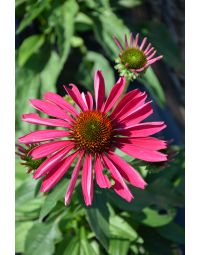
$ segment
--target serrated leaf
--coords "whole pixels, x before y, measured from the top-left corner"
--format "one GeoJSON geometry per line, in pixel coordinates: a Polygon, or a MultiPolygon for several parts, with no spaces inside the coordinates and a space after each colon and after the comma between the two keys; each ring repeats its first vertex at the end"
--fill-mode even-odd
{"type": "Polygon", "coordinates": [[[37,50],[41,47],[44,42],[45,38],[43,35],[32,35],[25,39],[19,49],[18,54],[18,63],[20,67],[24,65],[29,58],[30,58],[33,53],[37,52],[37,50]]]}

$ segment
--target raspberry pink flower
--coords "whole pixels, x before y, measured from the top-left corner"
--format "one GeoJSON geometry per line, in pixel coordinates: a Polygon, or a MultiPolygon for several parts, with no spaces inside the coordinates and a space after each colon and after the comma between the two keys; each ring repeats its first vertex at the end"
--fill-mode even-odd
{"type": "Polygon", "coordinates": [[[34,144],[39,142],[41,144],[32,149],[29,154],[33,159],[37,160],[47,157],[34,173],[33,177],[37,179],[45,176],[41,186],[42,193],[48,191],[58,183],[60,179],[64,176],[75,160],[75,164],[65,196],[65,204],[69,203],[81,168],[82,170],[82,189],[85,202],[87,206],[91,205],[93,197],[93,183],[95,178],[98,185],[102,188],[113,188],[116,193],[127,201],[131,201],[133,197],[127,185],[127,182],[138,188],[145,189],[146,183],[136,170],[115,152],[117,148],[129,155],[144,161],[155,162],[166,161],[166,155],[158,151],[167,147],[165,141],[150,136],[160,131],[165,128],[164,122],[152,122],[140,123],[146,118],[153,113],[151,102],[144,103],[147,97],[146,93],[136,89],[121,97],[126,82],[124,77],[121,77],[113,87],[107,99],[105,101],[105,89],[104,80],[101,71],[96,71],[94,79],[95,105],[92,96],[90,92],[85,93],[80,93],[78,89],[74,84],[70,84],[70,87],[64,87],[68,94],[78,107],[76,109],[63,98],[57,94],[50,92],[45,93],[43,100],[32,99],[30,102],[34,108],[54,118],[44,118],[35,113],[25,114],[22,116],[22,120],[30,123],[63,128],[61,129],[51,129],[34,131],[20,138],[19,142],[23,144],[34,144]],[[104,169],[108,170],[112,179],[114,180],[114,185],[111,185],[111,179],[104,173],[104,169]]]}
{"type": "Polygon", "coordinates": [[[116,44],[120,50],[119,56],[116,60],[117,65],[115,67],[119,72],[121,76],[125,76],[129,79],[132,80],[136,78],[137,78],[137,76],[143,72],[151,65],[162,58],[164,56],[159,56],[155,57],[156,52],[158,52],[151,46],[151,42],[147,44],[147,39],[146,37],[143,39],[141,44],[139,46],[139,34],[136,35],[134,39],[132,33],[130,33],[130,39],[129,43],[126,34],[124,37],[124,46],[121,44],[119,40],[115,37],[113,37],[114,40],[116,44]]]}

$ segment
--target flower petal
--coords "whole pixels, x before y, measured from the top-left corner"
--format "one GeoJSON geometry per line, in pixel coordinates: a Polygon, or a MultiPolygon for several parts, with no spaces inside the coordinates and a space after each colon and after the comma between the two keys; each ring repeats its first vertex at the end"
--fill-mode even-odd
{"type": "Polygon", "coordinates": [[[86,100],[89,110],[93,110],[93,98],[91,93],[90,92],[86,92],[88,93],[85,95],[86,100]]]}
{"type": "Polygon", "coordinates": [[[29,153],[29,154],[34,160],[49,156],[50,155],[58,150],[59,150],[68,145],[72,143],[73,142],[66,140],[64,141],[60,140],[62,141],[47,142],[49,143],[42,144],[38,146],[33,148],[29,153]]]}
{"type": "Polygon", "coordinates": [[[48,126],[52,126],[61,127],[69,128],[72,126],[69,124],[70,123],[63,120],[59,119],[41,118],[38,114],[34,113],[29,113],[31,114],[23,114],[22,116],[22,120],[29,123],[34,124],[44,125],[48,126]]]}
{"type": "Polygon", "coordinates": [[[78,158],[78,160],[74,169],[73,170],[71,178],[65,195],[65,205],[69,204],[70,203],[72,194],[74,190],[75,186],[78,176],[80,169],[81,163],[83,156],[83,152],[81,152],[78,158]]]}
{"type": "Polygon", "coordinates": [[[68,156],[66,158],[63,162],[63,164],[55,171],[48,173],[42,183],[42,185],[40,191],[42,192],[46,192],[50,190],[53,186],[55,186],[64,175],[67,171],[77,156],[79,152],[77,151],[68,156]]]}
{"type": "Polygon", "coordinates": [[[145,37],[142,42],[140,46],[140,50],[142,50],[147,40],[147,37],[145,37]]]}
{"type": "Polygon", "coordinates": [[[163,123],[165,122],[145,122],[147,123],[142,123],[138,124],[128,127],[117,129],[117,133],[125,136],[134,137],[146,137],[154,134],[159,132],[167,126],[163,123]]]}
{"type": "Polygon", "coordinates": [[[166,141],[158,139],[154,137],[149,137],[131,138],[126,138],[119,137],[115,138],[116,141],[125,144],[133,144],[135,146],[142,147],[149,150],[159,150],[167,148],[166,141]]]}
{"type": "Polygon", "coordinates": [[[114,105],[121,95],[124,89],[126,84],[126,80],[125,77],[120,77],[116,84],[113,87],[108,97],[102,110],[107,113],[114,105]]]}
{"type": "Polygon", "coordinates": [[[117,143],[116,146],[117,147],[125,153],[135,158],[150,162],[155,162],[166,161],[167,159],[167,155],[164,154],[157,151],[151,150],[146,149],[138,146],[134,146],[133,144],[123,144],[117,143]]]}
{"type": "Polygon", "coordinates": [[[128,187],[124,181],[121,175],[113,163],[104,155],[102,155],[102,158],[106,166],[109,170],[111,174],[113,179],[114,179],[115,183],[113,187],[114,191],[120,196],[124,198],[126,200],[130,202],[133,198],[133,196],[130,191],[128,187]]]}
{"type": "Polygon", "coordinates": [[[38,110],[50,116],[56,117],[57,118],[64,119],[70,121],[74,120],[62,109],[56,105],[51,103],[50,102],[36,99],[31,99],[30,101],[33,107],[38,110]]]}
{"type": "Polygon", "coordinates": [[[91,154],[87,154],[85,159],[83,167],[82,176],[82,189],[85,202],[87,206],[91,205],[92,204],[93,194],[93,181],[92,164],[92,158],[91,154]]]}
{"type": "Polygon", "coordinates": [[[70,84],[70,88],[69,88],[65,86],[64,87],[67,92],[72,99],[79,107],[82,111],[87,111],[88,108],[87,107],[84,101],[81,96],[81,94],[76,85],[72,84],[70,84]]]}
{"type": "Polygon", "coordinates": [[[94,88],[96,104],[96,108],[97,110],[101,110],[102,107],[104,102],[105,94],[105,87],[104,78],[101,71],[99,69],[96,73],[95,71],[94,82],[94,88]]]}
{"type": "Polygon", "coordinates": [[[28,134],[19,138],[19,143],[28,144],[39,142],[50,140],[63,137],[67,137],[71,134],[67,131],[63,130],[37,130],[39,131],[35,131],[28,134]]]}
{"type": "Polygon", "coordinates": [[[110,116],[110,117],[114,119],[115,118],[116,118],[118,114],[122,109],[129,101],[130,100],[136,97],[137,96],[142,94],[142,93],[139,89],[135,89],[129,92],[124,96],[120,99],[116,106],[113,110],[110,116]]]}
{"type": "Polygon", "coordinates": [[[119,49],[123,51],[123,48],[121,44],[118,39],[114,36],[113,37],[113,38],[115,42],[119,49]]]}
{"type": "Polygon", "coordinates": [[[60,161],[66,156],[69,151],[73,149],[74,145],[72,144],[69,145],[63,149],[62,149],[52,156],[48,158],[38,167],[33,176],[34,179],[38,179],[39,178],[43,175],[51,171],[59,162],[60,161]]]}
{"type": "Polygon", "coordinates": [[[57,94],[52,92],[46,92],[44,95],[44,99],[49,101],[52,102],[60,107],[65,110],[69,112],[74,115],[77,115],[78,113],[78,112],[71,104],[67,102],[64,98],[57,94]]]}
{"type": "Polygon", "coordinates": [[[138,172],[130,165],[124,160],[116,154],[112,152],[109,152],[108,155],[109,158],[112,162],[117,168],[124,178],[134,186],[135,186],[139,188],[144,189],[147,184],[146,183],[138,172]]]}
{"type": "Polygon", "coordinates": [[[111,186],[111,184],[107,176],[103,174],[104,167],[103,166],[101,160],[99,156],[97,156],[95,160],[94,167],[94,169],[96,177],[96,181],[100,188],[110,188],[111,186]]]}

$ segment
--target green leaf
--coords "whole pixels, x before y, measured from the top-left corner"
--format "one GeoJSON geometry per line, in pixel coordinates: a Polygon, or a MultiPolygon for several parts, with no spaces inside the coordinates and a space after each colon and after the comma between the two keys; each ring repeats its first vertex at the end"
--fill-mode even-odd
{"type": "Polygon", "coordinates": [[[141,5],[143,1],[141,0],[119,0],[118,3],[120,6],[128,8],[131,8],[141,5]]]}
{"type": "Polygon", "coordinates": [[[79,78],[83,84],[85,86],[91,91],[93,91],[94,75],[94,74],[96,70],[102,70],[105,81],[106,94],[108,95],[111,89],[114,85],[115,83],[115,79],[113,69],[110,65],[107,59],[100,54],[95,52],[89,51],[84,58],[79,68],[79,78]]]}
{"type": "Polygon", "coordinates": [[[138,235],[136,231],[121,217],[116,215],[111,217],[110,218],[110,232],[112,236],[117,237],[123,239],[127,239],[131,241],[136,241],[138,239],[138,235]]]}
{"type": "Polygon", "coordinates": [[[23,66],[26,62],[31,56],[33,53],[37,52],[37,50],[41,47],[44,42],[45,38],[43,35],[32,35],[25,39],[19,49],[18,56],[18,62],[19,66],[23,66]]]}
{"type": "Polygon", "coordinates": [[[56,205],[59,200],[62,199],[64,200],[64,195],[68,184],[68,180],[66,178],[56,185],[55,189],[52,190],[51,193],[49,193],[45,200],[43,205],[42,206],[40,214],[40,219],[44,218],[56,205]]]}
{"type": "Polygon", "coordinates": [[[26,236],[28,232],[33,225],[33,222],[31,221],[28,221],[24,222],[17,222],[15,228],[15,238],[16,236],[15,243],[15,252],[19,253],[23,253],[24,251],[24,247],[26,236]]]}
{"type": "Polygon", "coordinates": [[[74,237],[68,244],[65,250],[64,249],[63,255],[78,255],[80,254],[79,250],[80,252],[80,242],[78,238],[79,237],[74,237]]]}
{"type": "Polygon", "coordinates": [[[19,33],[23,31],[27,26],[31,24],[32,21],[36,18],[50,5],[50,1],[48,0],[44,0],[42,1],[38,1],[29,6],[28,10],[25,14],[25,16],[21,22],[17,30],[17,33],[19,33]]]}
{"type": "Polygon", "coordinates": [[[158,228],[157,231],[161,236],[170,241],[175,242],[180,244],[184,244],[185,240],[185,235],[183,227],[182,227],[177,224],[172,222],[172,223],[169,224],[165,226],[158,228]]]}
{"type": "Polygon", "coordinates": [[[54,241],[56,237],[55,225],[49,224],[39,223],[35,223],[28,233],[25,244],[25,254],[28,255],[36,255],[40,254],[45,255],[49,255],[53,254],[55,249],[54,245],[54,241]]]}
{"type": "Polygon", "coordinates": [[[88,241],[86,237],[86,235],[84,227],[81,227],[80,232],[80,255],[96,255],[96,254],[93,248],[88,241]]]}
{"type": "Polygon", "coordinates": [[[141,219],[141,222],[146,225],[153,227],[158,227],[166,225],[172,221],[175,218],[176,214],[176,210],[172,210],[172,209],[165,212],[167,213],[163,214],[159,214],[159,212],[150,208],[146,208],[142,210],[143,215],[144,213],[143,219],[141,219]]]}
{"type": "Polygon", "coordinates": [[[113,35],[115,35],[119,40],[123,40],[124,38],[124,34],[129,34],[129,29],[124,25],[123,21],[119,18],[109,9],[105,9],[97,16],[98,15],[91,17],[93,18],[94,26],[94,31],[96,39],[103,48],[104,50],[112,60],[116,59],[117,58],[119,54],[119,50],[115,43],[113,39],[113,35]]]}
{"type": "Polygon", "coordinates": [[[165,94],[161,84],[160,83],[152,68],[150,67],[149,67],[143,76],[139,79],[146,87],[152,95],[156,100],[158,104],[162,107],[165,105],[166,101],[165,94]]]}
{"type": "Polygon", "coordinates": [[[92,206],[88,207],[86,207],[86,211],[88,218],[89,223],[91,228],[94,232],[97,238],[106,250],[108,249],[109,235],[109,212],[106,203],[106,197],[102,195],[104,194],[101,192],[96,192],[94,200],[92,206]]]}
{"type": "Polygon", "coordinates": [[[111,255],[127,255],[128,253],[130,242],[129,240],[112,239],[110,240],[109,253],[111,255]]]}

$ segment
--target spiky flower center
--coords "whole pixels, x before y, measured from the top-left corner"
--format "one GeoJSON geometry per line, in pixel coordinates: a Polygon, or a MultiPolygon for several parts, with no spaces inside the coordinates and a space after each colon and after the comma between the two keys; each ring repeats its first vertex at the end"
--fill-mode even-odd
{"type": "Polygon", "coordinates": [[[136,48],[131,48],[127,49],[122,52],[120,57],[121,59],[122,64],[127,65],[128,68],[133,69],[138,69],[144,67],[147,62],[147,59],[145,54],[140,49],[136,48]]]}
{"type": "Polygon", "coordinates": [[[79,148],[84,150],[89,153],[99,153],[105,151],[110,145],[112,137],[113,129],[110,119],[103,113],[95,110],[93,111],[87,111],[80,113],[74,125],[72,135],[76,142],[77,146],[79,148]]]}

